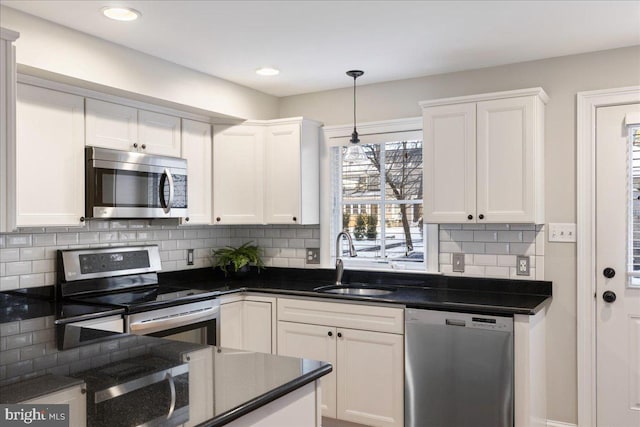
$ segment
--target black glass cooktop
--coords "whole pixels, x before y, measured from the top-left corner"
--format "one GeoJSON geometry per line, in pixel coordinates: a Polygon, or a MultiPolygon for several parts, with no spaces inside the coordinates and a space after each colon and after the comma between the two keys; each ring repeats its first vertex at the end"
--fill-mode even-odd
{"type": "Polygon", "coordinates": [[[211,294],[212,292],[207,290],[193,289],[188,289],[156,285],[105,294],[77,297],[71,298],[74,301],[91,304],[122,307],[128,310],[137,307],[142,307],[159,303],[166,303],[179,304],[183,301],[186,302],[196,296],[206,294],[211,294]]]}

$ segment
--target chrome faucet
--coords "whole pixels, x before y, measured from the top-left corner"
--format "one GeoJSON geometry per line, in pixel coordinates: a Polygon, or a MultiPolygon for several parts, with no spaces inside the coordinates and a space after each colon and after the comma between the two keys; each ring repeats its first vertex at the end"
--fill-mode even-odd
{"type": "Polygon", "coordinates": [[[335,285],[342,285],[342,282],[341,282],[344,269],[342,258],[342,250],[341,245],[343,236],[347,238],[349,245],[349,257],[356,257],[357,255],[353,242],[352,238],[348,232],[342,231],[337,235],[336,242],[336,280],[335,285]]]}

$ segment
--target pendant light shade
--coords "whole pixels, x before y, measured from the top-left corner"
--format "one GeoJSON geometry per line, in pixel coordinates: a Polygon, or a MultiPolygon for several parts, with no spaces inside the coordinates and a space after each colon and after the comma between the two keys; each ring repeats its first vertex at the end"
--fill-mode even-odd
{"type": "Polygon", "coordinates": [[[362,147],[358,145],[360,141],[356,124],[356,79],[364,74],[364,72],[360,70],[351,70],[346,72],[347,75],[353,78],[353,103],[354,127],[350,142],[353,145],[350,145],[345,154],[344,160],[348,162],[356,162],[368,159],[362,147]]]}

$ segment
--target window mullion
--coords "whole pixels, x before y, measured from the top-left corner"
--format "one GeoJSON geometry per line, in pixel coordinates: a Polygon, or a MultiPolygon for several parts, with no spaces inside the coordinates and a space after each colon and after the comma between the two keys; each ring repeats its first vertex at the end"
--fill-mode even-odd
{"type": "Polygon", "coordinates": [[[380,198],[379,211],[381,212],[380,217],[380,228],[381,232],[380,247],[381,248],[380,255],[383,260],[386,260],[386,196],[385,192],[386,184],[386,176],[385,172],[386,164],[386,149],[385,144],[380,144],[380,198]]]}

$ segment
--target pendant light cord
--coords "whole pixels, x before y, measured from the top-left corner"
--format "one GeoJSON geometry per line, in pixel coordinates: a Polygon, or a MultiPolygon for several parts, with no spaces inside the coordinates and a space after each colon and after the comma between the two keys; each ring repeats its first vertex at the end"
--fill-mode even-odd
{"type": "Polygon", "coordinates": [[[357,76],[354,75],[353,84],[353,103],[354,105],[353,112],[354,110],[353,114],[354,120],[353,118],[354,126],[354,133],[356,129],[356,82],[357,76]]]}

